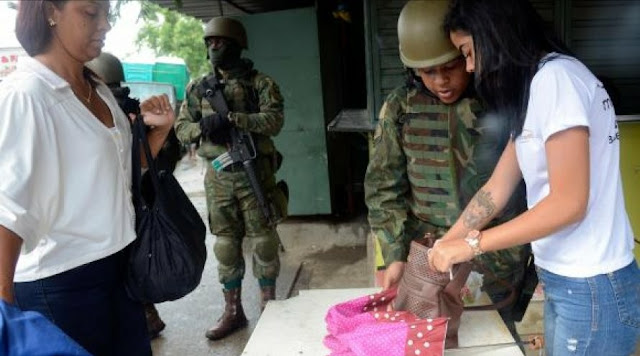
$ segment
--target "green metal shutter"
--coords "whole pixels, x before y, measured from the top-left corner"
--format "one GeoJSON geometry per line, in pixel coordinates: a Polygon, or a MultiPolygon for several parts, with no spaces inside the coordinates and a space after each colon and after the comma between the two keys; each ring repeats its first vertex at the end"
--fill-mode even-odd
{"type": "Polygon", "coordinates": [[[530,0],[530,2],[539,14],[545,23],[547,27],[551,30],[557,30],[560,25],[558,22],[558,15],[561,11],[557,6],[556,1],[552,0],[530,0]]]}
{"type": "MultiPolygon", "coordinates": [[[[640,0],[530,0],[549,28],[554,30],[561,39],[565,41],[582,61],[599,76],[603,76],[611,80],[613,88],[609,89],[612,95],[620,95],[616,109],[617,114],[635,114],[640,112],[640,0]]],[[[387,93],[395,86],[401,84],[403,79],[402,64],[399,59],[396,27],[398,15],[406,1],[396,0],[377,0],[365,3],[366,20],[367,59],[369,87],[368,107],[372,117],[372,122],[377,121],[377,114],[387,93]]]]}
{"type": "Polygon", "coordinates": [[[372,117],[372,122],[376,122],[378,113],[387,94],[395,87],[402,84],[404,79],[403,70],[403,65],[399,57],[397,33],[397,20],[401,10],[406,1],[402,0],[378,0],[374,1],[365,1],[365,31],[367,43],[366,50],[369,88],[368,93],[368,109],[372,117]]]}
{"type": "Polygon", "coordinates": [[[570,4],[568,27],[568,43],[577,56],[598,76],[603,76],[611,80],[612,87],[608,89],[611,96],[618,95],[618,101],[615,108],[617,114],[635,114],[640,113],[640,2],[636,0],[617,1],[587,0],[572,0],[570,4]]]}

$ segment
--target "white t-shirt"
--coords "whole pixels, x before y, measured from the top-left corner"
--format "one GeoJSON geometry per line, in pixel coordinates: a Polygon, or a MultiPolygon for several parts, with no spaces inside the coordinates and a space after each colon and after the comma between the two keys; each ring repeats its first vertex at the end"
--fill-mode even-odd
{"type": "Polygon", "coordinates": [[[131,135],[129,123],[108,88],[102,84],[97,86],[97,92],[108,106],[114,119],[115,127],[109,130],[76,98],[67,82],[35,59],[27,57],[21,59],[16,70],[0,84],[0,224],[22,237],[23,245],[14,278],[16,282],[31,281],[51,276],[108,256],[122,249],[134,239],[134,211],[131,199],[131,135]]]}
{"type": "Polygon", "coordinates": [[[619,137],[614,108],[608,95],[601,82],[581,63],[572,57],[562,56],[550,59],[548,55],[543,61],[531,84],[528,108],[522,134],[515,141],[519,165],[526,183],[529,209],[549,194],[549,181],[544,143],[555,133],[577,126],[587,127],[589,131],[590,169],[590,192],[586,215],[583,220],[531,243],[537,265],[556,274],[569,277],[588,277],[615,271],[631,263],[633,259],[633,235],[625,208],[619,166],[619,137]]]}

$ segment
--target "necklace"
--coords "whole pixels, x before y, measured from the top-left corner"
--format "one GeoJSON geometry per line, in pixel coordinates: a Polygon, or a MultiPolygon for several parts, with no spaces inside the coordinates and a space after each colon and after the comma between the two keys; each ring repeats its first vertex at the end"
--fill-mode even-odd
{"type": "Polygon", "coordinates": [[[87,102],[88,103],[90,104],[91,102],[93,90],[93,88],[89,82],[87,80],[86,84],[87,82],[89,89],[89,93],[87,97],[85,99],[87,102]]]}
{"type": "Polygon", "coordinates": [[[85,97],[84,95],[80,94],[74,90],[73,90],[76,95],[85,101],[89,104],[91,103],[92,98],[93,88],[89,82],[87,81],[85,81],[89,88],[89,92],[87,96],[85,97]]]}

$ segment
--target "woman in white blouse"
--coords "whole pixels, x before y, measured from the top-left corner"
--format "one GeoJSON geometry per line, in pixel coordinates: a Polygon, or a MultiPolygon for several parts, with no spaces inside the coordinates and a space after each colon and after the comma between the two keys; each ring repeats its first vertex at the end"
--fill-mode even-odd
{"type": "MultiPolygon", "coordinates": [[[[132,140],[129,120],[119,108],[109,89],[94,76],[83,64],[100,55],[109,26],[109,1],[23,0],[19,5],[15,34],[30,57],[20,59],[17,70],[0,84],[0,225],[0,298],[23,309],[41,312],[93,355],[151,355],[142,305],[127,298],[123,284],[124,248],[135,239],[133,210],[130,193],[132,140]]],[[[153,153],[160,149],[173,123],[174,115],[166,96],[158,96],[141,103],[141,110],[146,124],[155,127],[147,133],[153,153]]]]}

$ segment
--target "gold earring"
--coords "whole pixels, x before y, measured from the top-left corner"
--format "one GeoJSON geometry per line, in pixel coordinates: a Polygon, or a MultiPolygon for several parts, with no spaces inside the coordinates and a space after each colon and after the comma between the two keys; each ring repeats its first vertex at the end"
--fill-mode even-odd
{"type": "Polygon", "coordinates": [[[54,27],[56,24],[56,22],[51,18],[49,18],[48,21],[48,23],[50,27],[54,27]]]}

